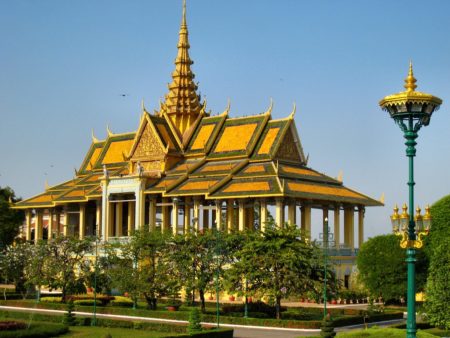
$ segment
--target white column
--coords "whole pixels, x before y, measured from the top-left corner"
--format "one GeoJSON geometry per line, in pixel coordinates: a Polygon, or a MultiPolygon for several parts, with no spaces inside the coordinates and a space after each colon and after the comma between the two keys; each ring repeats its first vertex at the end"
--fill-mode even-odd
{"type": "Polygon", "coordinates": [[[43,219],[43,211],[39,209],[36,209],[35,220],[35,243],[36,245],[38,241],[43,239],[43,231],[42,227],[43,219]]]}
{"type": "Polygon", "coordinates": [[[260,201],[260,228],[262,232],[264,232],[266,227],[267,219],[267,203],[264,199],[260,201]]]}
{"type": "Polygon", "coordinates": [[[143,192],[142,185],[143,183],[141,182],[138,187],[135,191],[136,202],[135,207],[135,230],[138,230],[144,226],[145,218],[145,196],[143,192]]]}
{"type": "Polygon", "coordinates": [[[26,217],[26,240],[29,241],[31,240],[31,219],[32,215],[31,214],[31,210],[29,209],[27,209],[25,213],[26,217]]]}
{"type": "Polygon", "coordinates": [[[52,240],[52,234],[55,227],[54,220],[54,216],[53,209],[48,209],[48,239],[49,241],[52,240]]]}
{"type": "Polygon", "coordinates": [[[244,231],[245,227],[245,201],[242,199],[240,199],[238,203],[239,207],[238,221],[239,227],[239,231],[244,231]]]}
{"type": "Polygon", "coordinates": [[[276,199],[276,213],[275,218],[276,226],[280,228],[282,228],[284,225],[284,206],[283,199],[279,198],[280,199],[276,199]]]}
{"type": "Polygon", "coordinates": [[[131,236],[132,233],[135,226],[134,221],[135,223],[135,209],[134,202],[132,201],[128,201],[128,205],[127,224],[127,236],[131,236]]]}
{"type": "Polygon", "coordinates": [[[215,216],[216,228],[217,230],[221,230],[222,226],[222,201],[220,200],[216,200],[215,203],[215,216]]]}
{"type": "Polygon", "coordinates": [[[234,216],[234,202],[232,199],[228,199],[230,200],[227,200],[227,231],[230,232],[233,230],[234,216]]]}
{"type": "Polygon", "coordinates": [[[102,231],[101,232],[102,220],[102,207],[101,202],[100,200],[96,200],[96,210],[95,219],[96,229],[95,236],[100,237],[101,237],[102,231]]]}
{"type": "Polygon", "coordinates": [[[189,197],[185,197],[184,214],[184,223],[183,221],[184,229],[184,233],[186,234],[190,232],[191,225],[190,212],[190,207],[189,202],[190,204],[190,199],[189,197]]]}
{"type": "Polygon", "coordinates": [[[79,238],[80,240],[84,239],[85,235],[86,221],[86,214],[85,216],[86,207],[84,203],[80,203],[79,208],[79,238]]]}
{"type": "Polygon", "coordinates": [[[200,203],[200,199],[196,197],[194,197],[193,217],[195,219],[194,228],[195,226],[195,231],[198,231],[199,229],[199,225],[200,203]]]}
{"type": "Polygon", "coordinates": [[[67,211],[67,207],[65,207],[63,213],[64,213],[64,217],[63,232],[63,236],[67,238],[68,232],[69,215],[67,211]]]}
{"type": "Polygon", "coordinates": [[[167,198],[163,198],[162,201],[162,232],[166,233],[167,232],[170,230],[170,223],[169,208],[168,204],[169,202],[167,198]]]}
{"type": "Polygon", "coordinates": [[[306,234],[306,238],[311,241],[311,207],[307,205],[303,205],[301,208],[301,230],[306,234]]]}
{"type": "Polygon", "coordinates": [[[358,246],[360,249],[364,241],[364,220],[365,208],[362,206],[361,205],[358,209],[358,246]]]}
{"type": "Polygon", "coordinates": [[[352,206],[350,207],[346,207],[344,210],[344,244],[349,247],[349,248],[354,249],[354,207],[352,206]]]}
{"type": "Polygon", "coordinates": [[[173,201],[172,214],[172,230],[174,235],[178,234],[178,201],[174,199],[173,201]]]}
{"type": "Polygon", "coordinates": [[[295,201],[293,201],[289,203],[288,208],[288,223],[292,225],[296,225],[296,205],[295,201]]]}
{"type": "Polygon", "coordinates": [[[336,205],[334,211],[334,240],[337,248],[339,248],[340,240],[340,206],[338,205],[336,205]]]}

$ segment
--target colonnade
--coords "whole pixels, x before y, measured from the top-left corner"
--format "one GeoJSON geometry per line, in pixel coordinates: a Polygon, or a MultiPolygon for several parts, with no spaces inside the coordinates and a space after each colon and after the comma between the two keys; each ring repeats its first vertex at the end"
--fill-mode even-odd
{"type": "MultiPolygon", "coordinates": [[[[300,201],[279,198],[275,199],[244,199],[206,200],[199,196],[176,198],[163,197],[156,195],[145,195],[140,199],[116,196],[119,198],[108,198],[105,206],[100,199],[87,203],[72,204],[70,206],[50,209],[35,209],[34,214],[30,210],[26,210],[26,222],[24,231],[26,240],[32,240],[31,230],[34,222],[34,239],[43,239],[43,230],[44,218],[47,222],[47,238],[50,239],[59,234],[77,236],[81,239],[87,236],[96,235],[105,241],[116,238],[127,237],[136,229],[140,229],[143,224],[149,225],[150,232],[155,230],[166,232],[170,231],[174,234],[182,234],[190,231],[215,228],[222,231],[257,229],[264,231],[269,218],[269,214],[273,215],[274,221],[278,226],[283,226],[285,222],[299,225],[304,235],[311,240],[312,210],[319,207],[300,201]],[[135,207],[138,202],[140,207],[135,207]]],[[[322,220],[320,224],[324,224],[323,220],[327,217],[332,227],[329,231],[334,233],[334,241],[337,247],[355,249],[356,241],[360,248],[364,238],[364,207],[351,205],[329,205],[320,207],[322,211],[322,220]],[[355,211],[357,215],[358,237],[355,241],[355,211]],[[341,231],[341,223],[343,215],[343,231],[341,231]]],[[[326,232],[322,227],[321,232],[326,232]]]]}

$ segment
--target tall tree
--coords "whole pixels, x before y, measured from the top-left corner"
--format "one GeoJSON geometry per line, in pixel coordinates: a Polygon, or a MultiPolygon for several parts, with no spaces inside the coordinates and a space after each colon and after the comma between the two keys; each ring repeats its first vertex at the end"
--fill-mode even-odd
{"type": "Polygon", "coordinates": [[[140,295],[144,295],[149,309],[157,309],[157,302],[158,298],[180,292],[181,284],[174,276],[175,274],[173,264],[170,265],[168,252],[169,248],[168,235],[162,233],[158,231],[135,231],[129,242],[110,248],[109,253],[110,257],[115,257],[110,272],[112,279],[112,283],[121,290],[129,293],[135,303],[140,295]]]}
{"type": "Polygon", "coordinates": [[[281,229],[269,224],[263,232],[256,232],[248,234],[243,246],[236,252],[234,264],[224,273],[230,291],[257,293],[261,296],[274,297],[276,304],[276,317],[280,318],[281,314],[280,310],[281,298],[305,292],[311,287],[315,269],[313,265],[314,247],[302,240],[300,236],[300,232],[295,226],[287,225],[281,229]]]}
{"type": "Polygon", "coordinates": [[[11,244],[15,238],[19,233],[20,226],[24,220],[24,215],[23,211],[11,209],[11,203],[17,203],[20,199],[16,198],[14,191],[9,187],[4,188],[0,187],[0,250],[4,250],[6,246],[11,244]]]}
{"type": "MultiPolygon", "coordinates": [[[[400,237],[392,234],[388,235],[382,235],[371,238],[362,245],[359,251],[357,259],[357,265],[359,273],[359,279],[365,285],[372,297],[376,298],[381,297],[386,301],[391,300],[397,300],[406,296],[407,286],[407,269],[405,261],[406,257],[406,251],[400,247],[400,237]]],[[[417,291],[423,290],[427,273],[428,262],[423,251],[417,251],[416,273],[417,279],[417,291]]]]}
{"type": "Polygon", "coordinates": [[[435,203],[431,209],[431,214],[433,218],[432,225],[429,238],[426,244],[426,250],[430,259],[430,267],[426,290],[425,306],[429,320],[434,325],[450,329],[450,311],[448,310],[450,302],[450,253],[449,249],[450,245],[450,194],[435,203]]]}
{"type": "Polygon", "coordinates": [[[33,245],[26,243],[19,243],[15,245],[16,246],[11,245],[7,247],[4,253],[0,257],[0,271],[3,281],[7,283],[13,283],[15,286],[16,292],[20,292],[25,299],[27,291],[27,281],[25,272],[25,268],[29,265],[29,262],[32,256],[33,245]]]}
{"type": "Polygon", "coordinates": [[[60,288],[62,292],[62,301],[65,302],[68,294],[76,292],[79,286],[84,284],[85,273],[87,267],[84,260],[86,255],[92,253],[93,242],[88,238],[81,240],[75,238],[59,236],[48,243],[48,256],[44,263],[46,264],[46,279],[50,288],[60,288]]]}

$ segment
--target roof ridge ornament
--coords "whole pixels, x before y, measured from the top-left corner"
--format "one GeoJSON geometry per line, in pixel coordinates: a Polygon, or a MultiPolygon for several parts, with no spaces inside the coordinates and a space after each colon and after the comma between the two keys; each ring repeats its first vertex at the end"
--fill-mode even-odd
{"type": "Polygon", "coordinates": [[[274,103],[272,97],[270,99],[270,103],[268,108],[264,114],[269,115],[271,115],[271,111],[272,113],[274,103]]]}
{"type": "Polygon", "coordinates": [[[97,143],[100,141],[95,137],[94,130],[92,127],[91,134],[92,141],[93,143],[97,143]]]}
{"type": "Polygon", "coordinates": [[[296,111],[296,104],[294,100],[293,104],[293,108],[289,116],[290,119],[294,119],[294,118],[296,111]]]}
{"type": "Polygon", "coordinates": [[[412,61],[410,61],[409,66],[408,76],[404,79],[405,83],[404,87],[407,91],[408,92],[413,92],[417,88],[416,81],[417,83],[417,79],[414,77],[413,70],[413,66],[412,61]]]}
{"type": "Polygon", "coordinates": [[[108,137],[110,137],[114,135],[112,131],[111,132],[110,128],[108,123],[106,127],[107,131],[108,137]]]}

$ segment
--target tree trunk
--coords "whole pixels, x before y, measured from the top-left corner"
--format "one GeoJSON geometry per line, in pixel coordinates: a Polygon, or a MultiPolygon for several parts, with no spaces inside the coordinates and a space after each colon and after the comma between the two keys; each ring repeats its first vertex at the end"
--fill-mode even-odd
{"type": "Polygon", "coordinates": [[[199,293],[201,302],[201,311],[204,313],[206,309],[205,302],[205,298],[204,291],[203,289],[199,289],[199,293]]]}
{"type": "Polygon", "coordinates": [[[195,288],[193,288],[192,291],[191,306],[195,306],[195,288]]]}
{"type": "Polygon", "coordinates": [[[147,307],[151,310],[156,310],[157,308],[157,298],[153,295],[149,295],[146,293],[144,293],[144,297],[145,297],[147,303],[147,307]]]}
{"type": "Polygon", "coordinates": [[[276,299],[276,319],[281,319],[281,310],[280,312],[281,304],[281,296],[278,296],[277,294],[276,299]]]}

